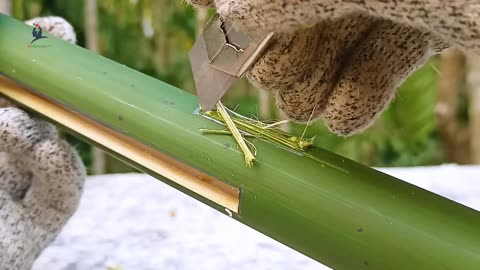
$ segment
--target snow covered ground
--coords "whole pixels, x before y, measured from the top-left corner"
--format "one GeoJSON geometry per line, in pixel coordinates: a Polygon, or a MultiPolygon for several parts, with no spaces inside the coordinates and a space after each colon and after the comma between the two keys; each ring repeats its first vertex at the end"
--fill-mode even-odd
{"type": "MultiPolygon", "coordinates": [[[[85,192],[78,210],[57,239],[40,257],[35,264],[32,270],[100,270],[111,269],[134,270],[191,270],[270,269],[281,270],[294,269],[319,270],[328,268],[213,210],[166,185],[146,175],[140,174],[127,174],[125,175],[108,175],[91,177],[87,180],[85,192]]],[[[476,209],[480,211],[480,167],[463,167],[452,165],[446,165],[437,167],[381,169],[382,171],[476,209]]]]}

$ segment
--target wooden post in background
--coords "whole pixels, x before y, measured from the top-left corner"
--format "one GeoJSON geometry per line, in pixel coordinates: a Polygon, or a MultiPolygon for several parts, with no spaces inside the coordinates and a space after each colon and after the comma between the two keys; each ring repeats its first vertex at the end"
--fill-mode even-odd
{"type": "Polygon", "coordinates": [[[471,151],[472,163],[476,164],[480,164],[480,56],[476,55],[468,55],[467,60],[467,83],[469,91],[469,111],[470,125],[471,151]]]}
{"type": "MultiPolygon", "coordinates": [[[[165,0],[152,0],[151,3],[151,11],[146,10],[152,14],[145,15],[152,23],[154,31],[154,35],[153,37],[155,46],[153,58],[154,67],[157,72],[161,73],[167,71],[170,67],[172,59],[170,55],[171,51],[170,44],[172,37],[170,34],[168,22],[169,17],[172,12],[174,7],[165,0]]],[[[146,2],[150,4],[150,1],[146,2]]]]}
{"type": "Polygon", "coordinates": [[[469,164],[471,160],[470,155],[470,135],[468,127],[462,127],[457,118],[457,111],[459,96],[465,81],[465,59],[463,54],[459,51],[455,49],[450,49],[441,54],[439,67],[440,73],[438,84],[437,98],[437,102],[435,110],[438,128],[446,153],[446,158],[449,163],[465,164],[469,164]]]}
{"type": "MultiPolygon", "coordinates": [[[[85,28],[86,48],[96,53],[100,52],[99,51],[98,44],[98,31],[97,27],[98,21],[97,0],[85,0],[85,28]]],[[[106,156],[103,151],[96,147],[92,147],[91,151],[92,157],[92,165],[91,170],[93,174],[104,174],[106,171],[106,156]]]]}
{"type": "Polygon", "coordinates": [[[85,12],[85,25],[86,45],[88,49],[96,53],[99,51],[98,46],[98,31],[97,27],[98,23],[97,0],[86,0],[85,5],[86,3],[85,12]]]}

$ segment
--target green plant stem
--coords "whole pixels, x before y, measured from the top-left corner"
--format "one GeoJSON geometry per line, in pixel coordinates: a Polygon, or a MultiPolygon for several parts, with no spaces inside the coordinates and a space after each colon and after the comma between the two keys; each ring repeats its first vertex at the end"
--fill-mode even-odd
{"type": "MultiPolygon", "coordinates": [[[[372,270],[441,269],[477,270],[480,264],[480,216],[479,212],[322,149],[311,147],[300,153],[264,140],[258,140],[255,145],[259,153],[252,168],[245,168],[242,154],[233,146],[231,136],[214,136],[202,134],[199,129],[219,129],[223,126],[194,113],[198,106],[198,100],[195,96],[110,60],[52,37],[40,41],[52,46],[42,49],[26,48],[31,36],[31,27],[4,15],[0,15],[0,72],[31,88],[39,94],[94,120],[100,125],[117,131],[188,166],[195,168],[240,190],[238,214],[234,213],[230,217],[336,270],[368,269],[372,270]]],[[[154,172],[110,150],[110,153],[198,200],[227,215],[224,207],[154,172]]]]}

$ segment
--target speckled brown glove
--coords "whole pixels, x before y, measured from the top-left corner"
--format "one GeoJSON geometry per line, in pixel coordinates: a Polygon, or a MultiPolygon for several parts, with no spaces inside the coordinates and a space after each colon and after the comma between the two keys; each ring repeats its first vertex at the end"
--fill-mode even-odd
{"type": "MultiPolygon", "coordinates": [[[[17,108],[4,106],[12,106],[6,101],[0,98],[0,156],[0,270],[26,270],[31,269],[32,264],[38,256],[56,237],[77,208],[83,188],[86,173],[81,159],[72,147],[58,136],[55,127],[44,121],[31,117],[23,111],[17,108]]],[[[48,30],[55,35],[74,42],[76,37],[71,26],[64,20],[58,17],[37,18],[35,22],[40,23],[43,29],[48,30]]]]}
{"type": "Polygon", "coordinates": [[[276,33],[275,43],[247,74],[248,79],[257,87],[277,92],[278,107],[291,119],[302,122],[322,117],[332,132],[346,136],[362,131],[370,126],[391,101],[399,85],[433,55],[451,46],[480,53],[480,4],[477,0],[449,1],[427,0],[404,0],[394,1],[372,0],[326,0],[189,0],[195,6],[214,6],[222,16],[232,20],[236,28],[247,32],[260,34],[272,31],[276,33]]]}

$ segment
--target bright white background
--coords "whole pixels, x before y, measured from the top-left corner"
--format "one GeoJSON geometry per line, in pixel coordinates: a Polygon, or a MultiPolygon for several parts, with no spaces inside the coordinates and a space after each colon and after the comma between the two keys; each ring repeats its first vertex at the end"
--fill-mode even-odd
{"type": "MultiPolygon", "coordinates": [[[[56,241],[39,257],[32,270],[104,270],[110,267],[125,270],[213,270],[255,269],[290,270],[294,269],[319,270],[328,268],[213,210],[166,185],[146,175],[140,174],[128,174],[90,177],[86,183],[86,188],[79,208],[56,241]]],[[[438,167],[381,169],[382,171],[476,209],[480,211],[480,167],[463,167],[451,165],[446,165],[438,167]]]]}

